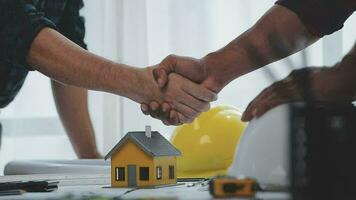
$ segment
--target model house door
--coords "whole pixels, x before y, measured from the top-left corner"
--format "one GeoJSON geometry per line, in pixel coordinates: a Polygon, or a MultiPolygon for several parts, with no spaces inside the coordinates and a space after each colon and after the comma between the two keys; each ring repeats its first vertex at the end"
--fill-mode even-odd
{"type": "Polygon", "coordinates": [[[128,186],[131,187],[137,186],[136,179],[136,165],[128,165],[128,186]]]}

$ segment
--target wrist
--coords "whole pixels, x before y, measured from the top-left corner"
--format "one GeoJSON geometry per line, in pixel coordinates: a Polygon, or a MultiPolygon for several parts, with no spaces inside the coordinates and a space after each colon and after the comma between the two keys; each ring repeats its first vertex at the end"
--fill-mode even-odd
{"type": "Polygon", "coordinates": [[[155,83],[153,78],[152,67],[142,68],[138,68],[125,65],[118,64],[114,64],[112,72],[113,76],[113,79],[107,79],[111,81],[107,81],[110,86],[112,93],[122,96],[126,97],[138,103],[148,102],[154,100],[160,99],[159,90],[155,91],[155,83]]]}
{"type": "Polygon", "coordinates": [[[239,59],[239,55],[235,52],[230,52],[226,50],[218,50],[220,51],[210,53],[201,59],[202,64],[206,70],[207,76],[208,76],[207,81],[209,81],[215,91],[219,91],[223,88],[229,83],[233,80],[244,74],[239,67],[243,64],[237,61],[243,59],[239,59]]]}
{"type": "Polygon", "coordinates": [[[101,87],[102,90],[108,92],[116,94],[122,96],[129,97],[131,93],[135,90],[135,85],[132,84],[133,81],[135,81],[135,76],[136,72],[135,68],[125,65],[109,61],[109,62],[105,63],[100,72],[100,75],[97,77],[100,79],[101,87]]]}
{"type": "Polygon", "coordinates": [[[221,61],[218,56],[216,52],[214,52],[208,54],[202,58],[200,60],[201,65],[203,66],[203,69],[205,69],[206,77],[205,82],[204,80],[203,85],[207,86],[210,89],[216,92],[217,92],[221,91],[223,87],[227,84],[228,80],[227,79],[221,72],[222,69],[219,69],[221,65],[221,61]]]}

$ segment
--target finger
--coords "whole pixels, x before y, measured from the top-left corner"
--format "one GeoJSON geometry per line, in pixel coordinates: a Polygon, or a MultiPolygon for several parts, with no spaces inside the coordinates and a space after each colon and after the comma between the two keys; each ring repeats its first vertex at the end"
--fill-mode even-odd
{"type": "Polygon", "coordinates": [[[142,103],[140,107],[143,114],[148,115],[149,115],[149,106],[147,104],[143,103],[142,103]]]}
{"type": "Polygon", "coordinates": [[[276,82],[271,85],[265,89],[250,102],[242,116],[241,120],[244,121],[249,121],[254,117],[254,113],[258,104],[260,104],[266,99],[270,97],[271,95],[276,94],[282,97],[286,97],[290,96],[292,92],[291,88],[293,88],[295,84],[294,83],[292,79],[288,76],[286,78],[276,82]]]}
{"type": "Polygon", "coordinates": [[[170,73],[175,71],[174,68],[176,64],[176,60],[178,56],[174,55],[169,55],[159,64],[157,68],[153,70],[153,75],[159,87],[162,88],[167,84],[168,80],[168,76],[170,73]]]}
{"type": "Polygon", "coordinates": [[[159,88],[164,88],[165,86],[168,82],[168,73],[164,70],[159,67],[154,69],[153,70],[153,75],[155,80],[158,85],[159,88]]]}
{"type": "Polygon", "coordinates": [[[203,101],[208,102],[216,101],[217,99],[217,94],[210,90],[200,85],[190,81],[189,82],[185,82],[182,86],[183,91],[198,99],[203,101]]]}
{"type": "Polygon", "coordinates": [[[171,109],[171,107],[169,103],[163,102],[161,106],[161,112],[165,114],[168,118],[169,117],[169,113],[171,109]]]}
{"type": "Polygon", "coordinates": [[[288,99],[286,98],[282,98],[274,97],[270,99],[269,100],[262,103],[257,106],[254,112],[254,117],[257,118],[258,118],[264,114],[269,110],[279,105],[280,105],[284,104],[288,102],[288,99]]]}
{"type": "Polygon", "coordinates": [[[245,111],[242,116],[241,120],[244,121],[249,121],[253,118],[254,114],[255,113],[253,113],[256,108],[256,105],[260,104],[263,99],[265,99],[272,94],[273,94],[274,90],[274,88],[275,87],[271,86],[265,89],[250,102],[247,107],[245,111]]]}
{"type": "Polygon", "coordinates": [[[178,115],[179,123],[180,124],[190,123],[191,119],[188,118],[182,114],[178,112],[177,115],[178,115]]]}
{"type": "Polygon", "coordinates": [[[161,120],[164,125],[168,126],[172,125],[166,120],[161,120]]]}
{"type": "Polygon", "coordinates": [[[199,113],[207,111],[210,109],[210,103],[202,101],[188,94],[184,93],[179,96],[176,97],[176,100],[180,103],[185,105],[195,111],[199,113]]]}
{"type": "Polygon", "coordinates": [[[171,107],[169,103],[163,102],[161,105],[161,120],[164,120],[168,122],[169,124],[169,122],[171,107]]]}
{"type": "Polygon", "coordinates": [[[244,112],[242,117],[242,121],[249,121],[258,116],[256,115],[258,114],[262,114],[265,112],[269,109],[271,108],[267,107],[269,108],[264,108],[264,106],[268,105],[271,100],[272,96],[274,96],[273,94],[269,94],[269,96],[265,96],[265,98],[264,99],[260,99],[252,102],[251,103],[248,107],[248,109],[244,112]]]}
{"type": "Polygon", "coordinates": [[[248,106],[242,117],[242,121],[247,121],[251,120],[254,116],[260,116],[266,112],[270,109],[283,103],[285,103],[299,100],[303,98],[303,93],[296,79],[300,78],[298,75],[298,70],[294,70],[285,78],[280,81],[274,83],[269,87],[262,91],[248,106]],[[274,95],[274,99],[268,99],[274,95]]]}
{"type": "Polygon", "coordinates": [[[150,104],[150,113],[151,117],[155,118],[159,118],[160,114],[160,104],[158,102],[154,101],[153,100],[150,104]]]}
{"type": "Polygon", "coordinates": [[[259,117],[269,110],[279,105],[296,101],[303,99],[296,84],[290,84],[290,82],[284,81],[284,85],[283,83],[276,84],[268,95],[262,95],[265,97],[253,103],[249,112],[251,112],[251,118],[254,117],[259,117]]]}
{"type": "Polygon", "coordinates": [[[170,125],[172,124],[168,121],[169,119],[169,112],[171,108],[169,104],[164,102],[161,106],[158,102],[153,101],[153,102],[150,103],[150,113],[151,117],[161,120],[165,125],[170,125]]]}
{"type": "Polygon", "coordinates": [[[169,119],[169,123],[171,123],[173,125],[181,125],[181,123],[180,123],[178,114],[175,110],[171,110],[170,112],[169,119]]]}
{"type": "Polygon", "coordinates": [[[176,102],[175,107],[178,113],[180,123],[191,123],[195,117],[196,118],[199,114],[200,113],[194,110],[188,106],[185,105],[181,103],[177,103],[176,102]]]}

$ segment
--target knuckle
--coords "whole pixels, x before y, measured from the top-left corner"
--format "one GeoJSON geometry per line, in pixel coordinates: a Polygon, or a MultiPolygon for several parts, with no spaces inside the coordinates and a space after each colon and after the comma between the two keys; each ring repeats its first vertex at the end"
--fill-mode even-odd
{"type": "Polygon", "coordinates": [[[162,121],[164,125],[168,126],[172,125],[167,121],[164,120],[162,121]]]}
{"type": "Polygon", "coordinates": [[[206,106],[205,104],[207,103],[197,102],[195,106],[195,109],[199,111],[201,111],[205,110],[206,106]]]}
{"type": "Polygon", "coordinates": [[[171,54],[167,56],[166,59],[166,60],[171,61],[175,59],[176,59],[177,56],[175,54],[171,54]]]}
{"type": "Polygon", "coordinates": [[[215,99],[215,95],[211,93],[208,93],[206,96],[207,100],[210,101],[214,101],[215,99]]]}
{"type": "Polygon", "coordinates": [[[183,117],[183,121],[180,122],[184,123],[189,123],[190,118],[188,117],[183,117]]]}
{"type": "Polygon", "coordinates": [[[192,117],[192,116],[191,112],[186,112],[181,114],[183,114],[183,117],[185,121],[189,119],[188,118],[192,117]]]}

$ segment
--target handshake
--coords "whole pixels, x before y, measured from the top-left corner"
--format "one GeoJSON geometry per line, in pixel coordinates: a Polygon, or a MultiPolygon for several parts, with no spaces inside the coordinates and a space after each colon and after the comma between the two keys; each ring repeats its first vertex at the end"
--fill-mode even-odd
{"type": "Polygon", "coordinates": [[[201,113],[210,110],[210,102],[217,100],[217,93],[221,90],[224,84],[215,72],[210,68],[206,58],[198,59],[173,55],[168,55],[162,62],[157,65],[141,69],[135,69],[135,76],[132,81],[136,83],[135,90],[130,90],[133,92],[127,97],[141,104],[141,109],[144,114],[149,115],[160,120],[166,125],[179,125],[192,122],[201,113]]]}
{"type": "MultiPolygon", "coordinates": [[[[237,75],[233,72],[234,68],[225,63],[226,59],[225,60],[213,53],[201,59],[171,55],[167,57],[158,65],[144,69],[139,69],[136,78],[139,88],[131,95],[126,95],[135,101],[141,103],[141,110],[145,114],[161,120],[165,125],[178,125],[192,122],[202,112],[209,110],[211,102],[217,100],[217,93],[232,80],[242,74],[237,75]]],[[[265,89],[250,102],[242,116],[242,121],[248,121],[254,118],[258,118],[270,109],[279,105],[286,103],[305,100],[305,93],[303,89],[304,82],[310,82],[309,90],[313,93],[314,100],[321,102],[351,102],[356,100],[354,84],[350,84],[345,80],[354,80],[348,68],[353,69],[353,64],[348,63],[344,60],[339,64],[331,68],[322,68],[308,67],[292,71],[290,75],[283,79],[274,83],[265,89]]]]}

